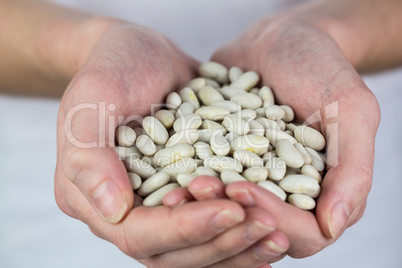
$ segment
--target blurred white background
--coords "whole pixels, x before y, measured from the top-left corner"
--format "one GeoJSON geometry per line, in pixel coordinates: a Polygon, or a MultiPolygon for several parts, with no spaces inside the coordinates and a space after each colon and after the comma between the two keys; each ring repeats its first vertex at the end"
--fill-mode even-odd
{"type": "MultiPolygon", "coordinates": [[[[0,95],[0,267],[11,268],[40,267],[44,268],[85,267],[144,267],[122,253],[114,246],[94,236],[84,224],[65,215],[56,206],[53,193],[53,176],[56,160],[56,119],[59,100],[35,99],[0,95]]],[[[276,268],[290,267],[311,268],[326,266],[326,268],[355,267],[375,268],[379,267],[396,268],[402,267],[401,245],[402,233],[400,229],[402,196],[401,196],[402,182],[398,168],[402,161],[400,135],[402,128],[402,119],[400,110],[402,99],[402,69],[379,74],[363,77],[367,84],[377,96],[382,112],[382,120],[376,142],[376,157],[373,186],[364,217],[354,226],[348,229],[337,242],[316,255],[305,259],[297,260],[287,258],[272,266],[276,268]]],[[[57,2],[103,14],[122,18],[152,27],[166,35],[188,53],[202,61],[206,61],[216,48],[240,34],[250,23],[271,13],[287,4],[291,4],[298,1],[272,1],[256,0],[252,1],[230,0],[209,1],[159,0],[142,1],[74,0],[58,0],[57,2]]]]}

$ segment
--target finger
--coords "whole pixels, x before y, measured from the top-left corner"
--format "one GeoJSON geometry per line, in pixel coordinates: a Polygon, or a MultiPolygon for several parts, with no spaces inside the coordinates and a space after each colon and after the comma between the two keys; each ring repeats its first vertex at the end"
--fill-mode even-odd
{"type": "Polygon", "coordinates": [[[289,243],[286,237],[282,232],[278,231],[274,231],[256,244],[241,253],[217,263],[207,267],[211,268],[240,267],[238,268],[245,267],[245,268],[252,267],[272,267],[266,263],[273,263],[282,259],[287,255],[283,253],[285,253],[289,246],[289,243]]]}
{"type": "Polygon", "coordinates": [[[133,203],[133,193],[131,185],[123,164],[119,159],[117,155],[112,148],[95,148],[91,149],[73,148],[66,150],[63,159],[63,169],[68,179],[76,185],[99,214],[106,220],[112,223],[119,222],[131,208],[133,203]],[[108,162],[108,165],[103,164],[108,162]]]}
{"type": "Polygon", "coordinates": [[[358,102],[350,100],[344,97],[339,97],[339,118],[347,118],[347,120],[339,120],[339,130],[328,127],[326,132],[327,138],[327,156],[329,161],[328,163],[334,167],[330,167],[323,181],[322,187],[322,191],[317,204],[317,219],[323,232],[327,237],[334,238],[339,237],[345,228],[353,224],[357,220],[355,214],[360,218],[365,207],[365,202],[371,188],[373,172],[374,152],[375,135],[379,124],[378,107],[374,96],[366,90],[360,89],[360,99],[358,102]],[[373,115],[368,117],[365,111],[369,111],[373,115]],[[353,109],[353,116],[349,113],[353,109]]]}
{"type": "Polygon", "coordinates": [[[213,201],[192,202],[172,208],[160,206],[151,208],[145,207],[140,207],[133,209],[122,223],[125,235],[124,241],[113,241],[120,246],[123,251],[137,259],[142,259],[169,251],[176,250],[208,241],[217,235],[243,221],[245,217],[245,211],[237,204],[228,200],[211,200],[213,201]]]}
{"type": "Polygon", "coordinates": [[[171,190],[163,199],[163,205],[165,206],[172,207],[181,205],[193,200],[194,200],[193,196],[191,194],[188,190],[189,189],[181,187],[171,190]]]}
{"type": "Polygon", "coordinates": [[[224,191],[224,186],[221,180],[214,177],[208,176],[201,176],[194,179],[187,188],[178,188],[173,190],[167,194],[164,198],[164,205],[169,206],[174,206],[185,203],[194,199],[199,201],[217,199],[226,197],[224,191]]]}
{"type": "Polygon", "coordinates": [[[221,180],[215,177],[209,176],[201,176],[196,178],[192,181],[188,187],[188,190],[196,200],[200,201],[205,200],[218,199],[222,198],[226,198],[225,192],[224,189],[224,185],[221,180]]]}
{"type": "Polygon", "coordinates": [[[323,235],[317,222],[314,214],[308,211],[304,211],[284,202],[272,193],[253,183],[245,182],[235,182],[230,184],[226,188],[226,193],[228,197],[245,207],[251,207],[256,206],[267,210],[270,214],[274,215],[278,222],[278,230],[282,231],[287,237],[290,242],[290,246],[288,254],[295,258],[300,257],[311,256],[326,246],[333,242],[333,240],[327,238],[323,235]],[[309,244],[305,242],[309,240],[309,244]]]}
{"type": "MultiPolygon", "coordinates": [[[[177,267],[203,267],[207,265],[219,262],[228,258],[239,255],[242,252],[258,241],[274,231],[276,226],[276,220],[268,213],[262,209],[256,208],[249,208],[245,210],[246,212],[246,221],[226,231],[215,238],[203,244],[166,253],[152,258],[152,262],[155,264],[164,264],[168,266],[177,267]],[[175,262],[180,258],[180,262],[179,266],[175,262]]],[[[244,256],[249,258],[242,261],[252,263],[252,259],[256,258],[253,256],[244,256]]],[[[259,264],[263,263],[265,260],[259,261],[259,264]]],[[[236,265],[234,267],[242,267],[236,265]]]]}

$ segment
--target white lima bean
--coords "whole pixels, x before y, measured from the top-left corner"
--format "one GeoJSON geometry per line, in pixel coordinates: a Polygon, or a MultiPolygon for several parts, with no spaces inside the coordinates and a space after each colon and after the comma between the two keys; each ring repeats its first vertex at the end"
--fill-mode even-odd
{"type": "Polygon", "coordinates": [[[304,194],[314,198],[318,197],[318,196],[320,192],[320,186],[315,178],[309,176],[303,175],[296,174],[292,175],[288,175],[279,182],[279,186],[284,190],[289,193],[293,193],[304,194]]]}
{"type": "Polygon", "coordinates": [[[202,160],[203,160],[208,157],[214,155],[214,154],[209,144],[205,142],[199,141],[198,141],[192,146],[195,148],[195,152],[198,158],[202,160]]]}
{"type": "Polygon", "coordinates": [[[204,78],[198,77],[200,78],[196,78],[187,83],[187,85],[186,86],[190,88],[196,93],[201,89],[208,85],[207,84],[205,78],[204,78]]]}
{"type": "Polygon", "coordinates": [[[198,176],[206,176],[219,177],[218,173],[211,169],[203,166],[201,166],[197,167],[197,168],[193,174],[194,174],[198,176]]]}
{"type": "Polygon", "coordinates": [[[260,89],[259,94],[260,97],[263,101],[263,107],[268,107],[272,105],[274,105],[274,96],[272,91],[269,87],[265,86],[264,86],[260,89]]]}
{"type": "Polygon", "coordinates": [[[283,119],[284,122],[288,123],[294,120],[294,112],[292,108],[290,106],[286,105],[280,105],[282,106],[278,106],[285,112],[285,115],[283,119]]]}
{"type": "Polygon", "coordinates": [[[191,181],[195,179],[197,175],[193,173],[191,174],[179,174],[177,177],[177,181],[181,187],[188,187],[191,182],[191,181]]]}
{"type": "Polygon", "coordinates": [[[325,146],[324,136],[313,128],[295,123],[295,113],[290,106],[275,104],[275,97],[272,89],[266,86],[256,87],[260,79],[257,73],[250,71],[243,71],[237,67],[227,68],[218,62],[207,62],[198,66],[201,76],[192,80],[181,90],[169,94],[166,99],[166,105],[153,116],[144,117],[141,127],[131,128],[123,126],[116,129],[116,151],[126,167],[133,190],[144,198],[143,205],[148,206],[161,205],[164,197],[171,190],[178,187],[187,187],[198,176],[211,176],[220,179],[225,185],[239,181],[248,181],[258,184],[283,200],[303,210],[312,210],[316,205],[314,200],[320,193],[325,168],[324,157],[320,152],[325,146]]]}
{"type": "Polygon", "coordinates": [[[250,93],[258,96],[259,95],[259,91],[261,91],[257,88],[253,88],[248,92],[250,93]]]}
{"type": "Polygon", "coordinates": [[[148,195],[157,190],[165,185],[169,182],[169,175],[163,172],[160,172],[153,175],[142,183],[141,187],[138,189],[137,194],[143,197],[148,195]]]}
{"type": "Polygon", "coordinates": [[[227,185],[233,182],[242,181],[247,181],[245,178],[238,173],[232,170],[228,170],[226,169],[222,171],[220,177],[222,181],[225,185],[227,185]]]}
{"type": "Polygon", "coordinates": [[[194,144],[199,138],[199,133],[197,130],[193,129],[185,129],[187,130],[183,130],[172,135],[169,139],[166,144],[166,147],[170,147],[175,145],[178,144],[194,144]]]}
{"type": "Polygon", "coordinates": [[[286,173],[286,164],[284,160],[280,158],[276,157],[272,157],[268,159],[266,165],[265,165],[268,170],[268,178],[274,181],[279,181],[283,179],[286,173]]]}
{"type": "Polygon", "coordinates": [[[265,132],[265,130],[263,126],[259,123],[257,121],[253,120],[250,118],[245,118],[246,122],[248,122],[250,126],[249,134],[255,134],[260,136],[264,136],[265,132]]]}
{"type": "Polygon", "coordinates": [[[287,196],[284,190],[280,187],[271,181],[262,181],[258,183],[258,185],[272,193],[278,197],[282,200],[285,201],[287,196]]]}
{"type": "Polygon", "coordinates": [[[194,172],[197,167],[197,162],[193,158],[187,157],[189,158],[184,158],[169,165],[168,165],[162,169],[162,172],[164,172],[170,175],[170,181],[173,182],[177,181],[177,176],[180,174],[190,174],[194,172]]]}
{"type": "Polygon", "coordinates": [[[230,143],[231,149],[234,152],[238,150],[247,150],[256,154],[260,156],[267,152],[268,151],[269,141],[267,138],[258,135],[252,134],[251,135],[247,135],[241,136],[235,139],[230,143]]]}
{"type": "Polygon", "coordinates": [[[235,102],[234,102],[227,100],[217,100],[212,103],[212,106],[225,108],[229,110],[231,114],[239,111],[241,111],[241,105],[235,102]]]}
{"type": "Polygon", "coordinates": [[[226,87],[222,87],[219,91],[221,93],[225,100],[229,100],[235,95],[239,93],[244,93],[245,91],[240,89],[231,87],[229,86],[224,86],[226,87]]]}
{"type": "Polygon", "coordinates": [[[242,136],[248,133],[250,129],[250,124],[239,116],[238,115],[230,114],[225,117],[222,122],[222,125],[230,132],[236,133],[237,135],[242,136]]]}
{"type": "Polygon", "coordinates": [[[202,122],[202,121],[201,117],[195,114],[186,114],[186,115],[178,117],[174,122],[173,124],[173,128],[175,132],[179,132],[183,130],[190,129],[197,129],[201,126],[202,122]]]}
{"type": "Polygon", "coordinates": [[[152,193],[144,199],[142,205],[145,206],[155,206],[162,205],[163,200],[164,196],[174,189],[180,187],[180,185],[176,183],[171,183],[166,185],[152,193]]]}
{"type": "Polygon", "coordinates": [[[201,127],[202,129],[206,129],[210,130],[215,133],[215,132],[219,132],[223,135],[226,135],[228,131],[227,130],[225,127],[218,123],[214,121],[205,119],[207,120],[203,120],[201,127]]]}
{"type": "Polygon", "coordinates": [[[312,161],[311,156],[307,151],[302,144],[298,143],[295,143],[294,145],[295,147],[299,152],[302,156],[304,160],[304,164],[307,165],[311,164],[312,161]]]}
{"type": "Polygon", "coordinates": [[[230,112],[229,110],[225,108],[219,107],[209,106],[211,107],[202,107],[196,110],[195,113],[196,114],[200,116],[205,119],[216,121],[222,120],[224,117],[230,114],[230,112]]]}
{"type": "Polygon", "coordinates": [[[116,146],[115,149],[120,159],[123,160],[130,158],[142,158],[143,154],[135,147],[130,147],[116,146]]]}
{"type": "Polygon", "coordinates": [[[276,146],[276,152],[280,158],[284,159],[286,165],[292,168],[299,168],[303,166],[304,164],[304,160],[302,156],[299,152],[293,145],[292,143],[285,139],[282,139],[277,141],[276,146]]]}
{"type": "Polygon", "coordinates": [[[276,130],[280,130],[280,127],[276,121],[262,117],[258,117],[260,118],[256,118],[255,121],[263,126],[265,130],[272,130],[270,131],[276,130]]]}
{"type": "Polygon", "coordinates": [[[312,166],[319,171],[319,172],[324,171],[325,167],[324,161],[322,159],[319,153],[316,151],[308,147],[305,147],[306,151],[310,154],[312,160],[311,163],[312,166]]]}
{"type": "Polygon", "coordinates": [[[187,102],[183,102],[185,103],[182,103],[176,112],[175,116],[178,118],[187,114],[193,114],[195,110],[194,106],[187,102]]]}
{"type": "Polygon", "coordinates": [[[166,101],[166,105],[168,109],[176,109],[182,104],[182,100],[180,96],[177,92],[172,92],[167,96],[166,101]]]}
{"type": "Polygon", "coordinates": [[[272,106],[268,106],[265,110],[265,114],[268,119],[274,120],[276,121],[281,119],[285,117],[285,111],[278,106],[276,105],[270,105],[272,106]]]}
{"type": "Polygon", "coordinates": [[[199,91],[198,95],[200,99],[205,105],[210,106],[215,102],[218,101],[222,101],[224,100],[223,96],[219,93],[220,92],[212,87],[206,86],[208,87],[205,87],[199,91]]]}
{"type": "Polygon", "coordinates": [[[149,136],[145,135],[142,135],[138,137],[136,141],[136,146],[141,152],[142,153],[147,156],[151,156],[155,154],[157,150],[155,144],[149,136]]]}
{"type": "Polygon", "coordinates": [[[229,143],[233,141],[235,139],[239,137],[236,133],[230,132],[224,137],[228,140],[229,143]]]}
{"type": "Polygon", "coordinates": [[[323,135],[318,131],[313,128],[305,126],[299,126],[295,128],[294,133],[295,137],[298,141],[299,142],[305,146],[307,146],[317,151],[321,151],[325,146],[325,139],[323,135]]]}
{"type": "Polygon", "coordinates": [[[268,129],[265,136],[269,139],[270,143],[276,146],[277,141],[279,140],[283,140],[283,139],[287,140],[291,143],[293,144],[297,143],[297,140],[293,137],[287,133],[279,129],[268,129]]]}
{"type": "Polygon", "coordinates": [[[217,155],[221,156],[225,156],[229,154],[230,150],[230,146],[228,141],[227,140],[222,134],[223,133],[218,132],[217,135],[213,135],[211,138],[210,142],[212,151],[217,155]]]}
{"type": "Polygon", "coordinates": [[[264,164],[263,159],[256,154],[251,152],[247,150],[238,150],[233,153],[234,160],[235,159],[241,163],[244,167],[254,167],[256,168],[263,167],[264,164]]]}
{"type": "Polygon", "coordinates": [[[236,80],[232,82],[230,86],[236,88],[243,90],[248,91],[254,87],[259,81],[259,75],[251,70],[240,75],[236,80]]]}
{"type": "Polygon", "coordinates": [[[316,179],[319,184],[323,183],[322,182],[322,177],[318,171],[311,165],[304,165],[301,169],[301,174],[310,176],[316,179]]]}
{"type": "Polygon", "coordinates": [[[310,210],[314,208],[315,208],[316,204],[315,200],[312,198],[306,195],[302,194],[291,194],[288,198],[289,203],[303,210],[310,210]]]}
{"type": "Polygon", "coordinates": [[[142,183],[142,180],[140,176],[136,174],[131,172],[127,172],[128,176],[130,180],[130,182],[132,186],[133,190],[135,190],[139,189],[142,183]]]}
{"type": "Polygon", "coordinates": [[[242,176],[248,180],[248,181],[256,183],[267,180],[268,174],[268,169],[263,167],[257,168],[251,167],[243,171],[242,176]]]}
{"type": "Polygon", "coordinates": [[[195,153],[194,147],[188,144],[176,144],[176,145],[159,150],[154,156],[154,161],[155,165],[163,167],[165,167],[175,162],[183,159],[184,158],[193,157],[195,153]]]}
{"type": "Polygon", "coordinates": [[[134,130],[131,128],[127,126],[121,126],[116,129],[116,134],[115,134],[117,141],[120,146],[131,146],[135,143],[137,136],[134,130]]]}
{"type": "Polygon", "coordinates": [[[161,122],[154,117],[150,116],[148,116],[143,119],[142,124],[145,132],[156,144],[163,145],[168,141],[169,136],[168,132],[161,122]]]}
{"type": "Polygon", "coordinates": [[[124,162],[127,170],[131,172],[135,173],[141,177],[142,179],[146,179],[150,177],[156,173],[156,171],[152,166],[152,165],[146,162],[141,159],[135,158],[131,159],[126,159],[124,162]]]}
{"type": "Polygon", "coordinates": [[[155,118],[156,118],[163,124],[166,129],[168,129],[172,128],[173,124],[175,120],[175,116],[170,112],[167,110],[160,110],[155,113],[155,118]]]}
{"type": "Polygon", "coordinates": [[[229,69],[229,73],[228,74],[230,82],[232,83],[240,77],[243,73],[243,71],[239,68],[235,66],[229,69]]]}
{"type": "Polygon", "coordinates": [[[224,170],[231,170],[240,173],[243,171],[243,168],[240,162],[239,162],[233,158],[226,156],[217,156],[216,155],[205,158],[204,162],[204,166],[210,168],[215,171],[220,172],[224,170]]]}
{"type": "Polygon", "coordinates": [[[252,109],[254,110],[260,108],[262,104],[262,101],[260,97],[256,95],[246,92],[242,93],[238,93],[231,97],[230,100],[230,101],[235,102],[240,104],[242,108],[247,109],[252,109]]]}
{"type": "Polygon", "coordinates": [[[199,67],[199,74],[203,77],[209,78],[213,79],[222,84],[224,84],[228,83],[229,79],[228,74],[228,70],[226,67],[219,63],[215,62],[205,62],[207,63],[202,63],[199,67]]]}
{"type": "Polygon", "coordinates": [[[179,93],[179,94],[183,101],[184,102],[190,103],[195,109],[198,109],[200,106],[199,101],[195,93],[191,88],[187,87],[181,89],[179,93]]]}
{"type": "Polygon", "coordinates": [[[255,110],[250,109],[244,109],[240,111],[239,111],[233,114],[235,115],[237,115],[235,116],[240,115],[241,118],[246,119],[244,118],[249,118],[253,120],[255,119],[257,115],[255,110]]]}

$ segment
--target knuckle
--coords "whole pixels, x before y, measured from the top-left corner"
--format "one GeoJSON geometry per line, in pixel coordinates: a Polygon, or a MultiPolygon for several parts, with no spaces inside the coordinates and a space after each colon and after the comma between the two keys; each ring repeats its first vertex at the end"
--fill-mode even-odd
{"type": "Polygon", "coordinates": [[[122,252],[131,257],[135,259],[140,260],[149,258],[151,254],[147,252],[147,251],[143,246],[142,248],[142,243],[136,239],[135,240],[136,237],[129,234],[128,228],[127,224],[123,224],[122,232],[121,232],[119,236],[116,237],[114,243],[122,252]]]}
{"type": "Polygon", "coordinates": [[[221,259],[225,259],[237,253],[236,248],[237,247],[229,248],[228,248],[219,244],[216,239],[211,242],[211,246],[213,249],[213,251],[218,258],[221,259]]]}
{"type": "Polygon", "coordinates": [[[67,177],[68,179],[74,183],[76,179],[78,174],[80,173],[82,168],[88,164],[89,160],[89,156],[85,152],[85,150],[79,150],[75,148],[72,148],[65,153],[62,160],[62,168],[64,173],[67,177]]]}

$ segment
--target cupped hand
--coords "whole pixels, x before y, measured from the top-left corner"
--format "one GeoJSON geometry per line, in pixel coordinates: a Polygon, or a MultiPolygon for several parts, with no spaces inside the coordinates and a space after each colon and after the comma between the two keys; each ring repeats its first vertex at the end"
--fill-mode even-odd
{"type": "Polygon", "coordinates": [[[123,164],[114,150],[114,131],[117,126],[128,121],[139,121],[151,111],[151,104],[160,104],[168,92],[179,87],[191,79],[197,66],[197,62],[184,54],[164,37],[150,29],[114,20],[97,43],[87,60],[70,84],[63,97],[60,107],[58,121],[57,165],[55,176],[55,190],[56,200],[60,208],[67,214],[86,223],[95,234],[115,244],[125,253],[139,260],[149,267],[202,267],[210,265],[230,266],[234,260],[239,263],[253,263],[257,266],[283,257],[273,245],[280,245],[280,249],[287,249],[287,240],[282,233],[275,231],[277,223],[273,217],[258,208],[244,209],[234,201],[226,200],[216,200],[186,204],[175,207],[158,207],[152,208],[140,206],[133,208],[133,204],[138,202],[138,197],[135,197],[123,164]]]}
{"type": "MultiPolygon", "coordinates": [[[[207,181],[198,179],[189,185],[189,191],[197,200],[214,199],[223,195],[246,207],[256,207],[264,209],[275,217],[279,223],[279,229],[289,238],[290,246],[287,255],[298,258],[313,255],[335,241],[345,229],[354,224],[362,217],[372,182],[375,138],[380,119],[379,108],[375,97],[366,86],[337,44],[325,31],[313,25],[298,21],[286,20],[276,17],[254,23],[248,30],[236,40],[222,47],[213,55],[212,60],[228,66],[237,66],[245,70],[254,70],[262,76],[261,84],[269,86],[274,92],[277,103],[291,106],[300,122],[309,124],[322,132],[326,139],[326,174],[322,184],[322,191],[318,200],[315,213],[301,210],[284,202],[269,192],[254,184],[245,182],[237,182],[224,187],[220,181],[211,179],[207,181]],[[206,196],[203,189],[212,189],[206,196]]],[[[174,197],[180,200],[180,193],[174,197]]]]}

